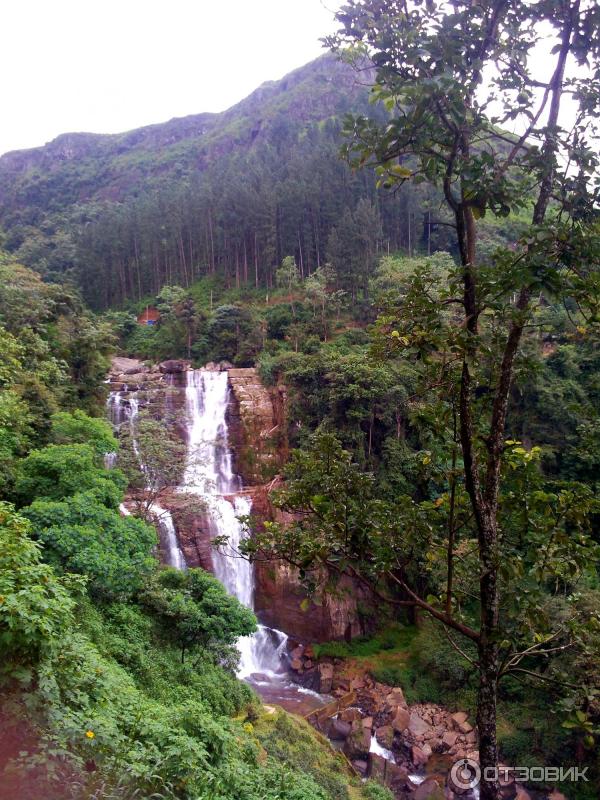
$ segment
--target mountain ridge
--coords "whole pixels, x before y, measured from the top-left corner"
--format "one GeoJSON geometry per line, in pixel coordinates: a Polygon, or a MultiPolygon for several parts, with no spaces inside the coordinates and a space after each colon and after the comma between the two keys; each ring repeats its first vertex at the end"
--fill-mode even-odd
{"type": "Polygon", "coordinates": [[[220,124],[228,124],[241,114],[245,117],[251,116],[257,109],[258,104],[271,101],[283,92],[287,92],[315,74],[326,79],[329,71],[343,80],[335,83],[336,91],[348,88],[355,80],[355,73],[331,54],[327,53],[294,70],[278,80],[265,81],[248,95],[222,112],[200,112],[153,123],[118,133],[99,133],[83,131],[64,132],[48,142],[36,147],[13,150],[0,155],[0,176],[16,172],[22,173],[37,166],[47,166],[55,161],[62,162],[82,157],[101,156],[131,151],[147,143],[156,145],[169,146],[207,134],[220,124]]]}

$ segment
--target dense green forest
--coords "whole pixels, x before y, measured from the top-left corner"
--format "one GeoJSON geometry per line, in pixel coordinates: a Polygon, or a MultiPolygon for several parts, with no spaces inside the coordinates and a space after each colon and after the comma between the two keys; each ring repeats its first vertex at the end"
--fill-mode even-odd
{"type": "MultiPolygon", "coordinates": [[[[366,640],[319,644],[315,658],[368,658],[368,671],[380,683],[403,688],[408,701],[469,710],[477,720],[480,765],[576,765],[589,769],[589,781],[559,786],[569,800],[592,800],[600,788],[600,503],[600,227],[594,117],[600,106],[600,18],[594,3],[572,2],[405,3],[353,0],[338,13],[339,33],[327,41],[333,52],[255,93],[224,114],[190,117],[116,136],[66,135],[39,149],[0,158],[0,343],[0,751],[6,764],[0,798],[113,798],[387,800],[392,795],[375,781],[363,782],[306,722],[267,706],[236,676],[238,638],[256,630],[256,618],[203,569],[179,571],[158,564],[155,527],[118,509],[135,478],[103,463],[120,445],[105,417],[105,377],[113,354],[137,357],[150,365],[169,359],[257,368],[264,386],[287,388],[285,444],[291,451],[271,501],[283,514],[265,523],[248,518],[245,557],[291,564],[311,597],[325,585],[334,597],[349,576],[377,602],[366,640]],[[532,73],[532,49],[541,30],[553,32],[552,72],[545,83],[532,73]],[[492,113],[479,96],[485,64],[501,111],[492,113]],[[560,108],[567,90],[578,110],[571,127],[564,126],[560,108]],[[150,306],[159,313],[156,325],[140,325],[136,317],[150,306]],[[591,73],[587,82],[567,72],[571,60],[591,73]],[[524,135],[503,130],[517,119],[524,135]]],[[[481,783],[481,800],[505,798],[495,777],[481,783]]]]}

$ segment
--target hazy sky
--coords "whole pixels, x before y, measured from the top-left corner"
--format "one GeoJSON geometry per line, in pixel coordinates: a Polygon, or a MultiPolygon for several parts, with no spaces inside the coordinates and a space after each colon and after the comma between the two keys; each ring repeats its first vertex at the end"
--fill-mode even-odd
{"type": "Polygon", "coordinates": [[[0,73],[2,77],[3,118],[0,127],[0,152],[41,145],[63,132],[80,131],[111,133],[198,112],[223,110],[247,95],[263,81],[276,79],[324,52],[318,38],[334,29],[333,13],[342,0],[148,0],[3,0],[1,7],[2,43],[0,50],[0,73]]]}

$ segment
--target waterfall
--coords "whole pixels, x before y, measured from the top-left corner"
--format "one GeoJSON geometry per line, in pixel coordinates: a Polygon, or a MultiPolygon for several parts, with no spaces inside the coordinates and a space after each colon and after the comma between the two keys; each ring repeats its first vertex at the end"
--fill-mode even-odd
{"type": "MultiPolygon", "coordinates": [[[[215,574],[229,592],[248,608],[254,608],[254,570],[250,562],[239,555],[239,547],[244,528],[237,517],[249,515],[251,508],[251,499],[239,493],[242,488],[241,478],[233,473],[231,452],[228,446],[226,412],[229,396],[228,376],[226,371],[189,370],[187,374],[186,407],[188,422],[188,453],[181,491],[200,496],[205,504],[213,537],[227,537],[227,545],[214,552],[213,563],[215,574]]],[[[285,675],[284,654],[288,637],[284,632],[260,626],[254,635],[241,638],[238,642],[240,657],[239,677],[263,676],[273,680],[285,675]]]]}
{"type": "MultiPolygon", "coordinates": [[[[130,424],[132,447],[143,472],[144,468],[135,432],[135,422],[139,412],[139,399],[133,394],[129,396],[126,403],[123,402],[122,392],[111,392],[107,401],[108,415],[113,426],[117,430],[125,421],[130,424]]],[[[167,551],[167,564],[182,570],[186,568],[185,558],[179,545],[172,516],[169,511],[154,501],[150,506],[150,510],[163,536],[167,551]]],[[[106,453],[104,459],[105,468],[112,468],[116,466],[118,458],[117,453],[106,453]]],[[[119,508],[124,515],[131,514],[122,503],[119,508]]]]}

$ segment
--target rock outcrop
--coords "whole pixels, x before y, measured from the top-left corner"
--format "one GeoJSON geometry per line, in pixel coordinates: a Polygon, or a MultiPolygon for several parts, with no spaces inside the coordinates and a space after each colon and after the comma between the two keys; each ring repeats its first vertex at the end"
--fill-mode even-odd
{"type": "Polygon", "coordinates": [[[285,415],[286,394],[285,387],[279,386],[270,389],[264,386],[255,368],[235,368],[228,371],[231,394],[230,404],[227,411],[230,445],[233,451],[235,471],[241,475],[246,485],[256,485],[263,484],[270,480],[281,470],[287,459],[288,451],[285,415]]]}

